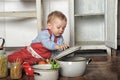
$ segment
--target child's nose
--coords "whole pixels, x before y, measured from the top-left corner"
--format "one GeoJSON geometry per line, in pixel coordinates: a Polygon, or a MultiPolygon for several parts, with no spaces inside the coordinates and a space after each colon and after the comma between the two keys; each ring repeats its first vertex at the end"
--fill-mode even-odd
{"type": "Polygon", "coordinates": [[[63,33],[64,30],[62,29],[60,29],[60,33],[63,33]]]}
{"type": "Polygon", "coordinates": [[[64,31],[64,29],[62,28],[60,28],[60,31],[64,31]]]}

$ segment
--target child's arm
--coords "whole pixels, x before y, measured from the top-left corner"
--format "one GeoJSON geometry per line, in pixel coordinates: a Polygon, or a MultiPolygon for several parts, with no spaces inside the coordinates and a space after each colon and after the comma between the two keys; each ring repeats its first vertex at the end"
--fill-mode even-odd
{"type": "MultiPolygon", "coordinates": [[[[63,44],[64,41],[62,35],[61,37],[58,41],[59,44],[57,44],[53,41],[50,39],[50,34],[46,31],[44,31],[39,34],[38,35],[35,40],[31,41],[34,43],[37,42],[41,42],[45,48],[49,49],[50,50],[60,50],[60,51],[65,49],[69,47],[67,44],[63,44]]],[[[51,36],[51,38],[52,38],[52,37],[51,36]]]]}

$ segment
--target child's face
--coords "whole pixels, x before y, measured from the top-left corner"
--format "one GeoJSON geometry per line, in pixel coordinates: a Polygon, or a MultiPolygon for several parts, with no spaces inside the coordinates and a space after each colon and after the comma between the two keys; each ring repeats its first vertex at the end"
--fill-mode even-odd
{"type": "Polygon", "coordinates": [[[53,22],[49,23],[48,22],[48,27],[55,36],[59,36],[62,35],[66,27],[67,22],[64,20],[62,20],[58,18],[56,18],[53,22]]]}

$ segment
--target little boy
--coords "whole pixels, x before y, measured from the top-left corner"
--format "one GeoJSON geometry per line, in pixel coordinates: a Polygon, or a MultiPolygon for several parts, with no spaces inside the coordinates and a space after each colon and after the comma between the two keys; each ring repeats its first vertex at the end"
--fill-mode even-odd
{"type": "Polygon", "coordinates": [[[9,62],[13,62],[18,59],[20,59],[18,60],[22,63],[25,62],[29,62],[31,64],[35,64],[39,62],[41,60],[50,59],[48,58],[54,57],[59,54],[62,50],[64,50],[69,47],[67,44],[64,44],[63,36],[62,35],[66,27],[67,23],[67,19],[66,17],[62,12],[58,11],[55,11],[51,12],[48,16],[47,25],[47,29],[45,29],[38,34],[36,38],[32,41],[31,45],[23,48],[20,50],[15,52],[10,55],[8,55],[8,60],[9,62]]]}

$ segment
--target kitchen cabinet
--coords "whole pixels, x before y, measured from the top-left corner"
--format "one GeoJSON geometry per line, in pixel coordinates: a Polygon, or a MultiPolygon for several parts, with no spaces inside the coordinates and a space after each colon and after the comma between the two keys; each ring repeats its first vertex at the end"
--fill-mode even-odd
{"type": "MultiPolygon", "coordinates": [[[[3,17],[1,17],[0,20],[0,37],[5,36],[4,31],[5,33],[5,27],[1,27],[2,26],[6,25],[5,24],[5,18],[3,17]]],[[[4,3],[0,1],[0,11],[4,11],[4,3]]],[[[1,41],[0,41],[1,44],[3,42],[1,41]]]]}
{"type": "Polygon", "coordinates": [[[1,1],[0,2],[1,5],[0,10],[0,36],[4,38],[5,38],[6,41],[5,46],[6,47],[20,47],[29,45],[31,42],[36,36],[41,29],[41,13],[42,15],[41,8],[41,0],[3,0],[1,1]]]}
{"type": "Polygon", "coordinates": [[[70,13],[71,19],[70,17],[71,35],[70,41],[72,46],[77,45],[81,45],[81,50],[101,49],[105,49],[107,52],[108,56],[111,56],[111,50],[113,49],[117,49],[117,0],[70,0],[69,4],[70,6],[70,13]]]}
{"type": "MultiPolygon", "coordinates": [[[[117,18],[118,26],[118,37],[117,35],[118,42],[118,46],[120,46],[120,1],[118,0],[118,20],[117,18]]],[[[118,49],[119,49],[119,48],[118,47],[118,49]]]]}
{"type": "MultiPolygon", "coordinates": [[[[69,0],[11,0],[2,0],[4,1],[0,1],[0,2],[3,6],[3,10],[0,10],[0,18],[3,22],[0,21],[0,24],[4,22],[4,23],[2,27],[1,25],[0,28],[4,28],[3,29],[1,34],[0,32],[0,36],[4,37],[6,39],[6,43],[5,46],[8,47],[19,47],[29,45],[34,37],[36,36],[41,29],[41,25],[42,27],[46,27],[46,23],[47,17],[50,12],[55,10],[59,10],[61,11],[67,16],[68,22],[66,29],[63,35],[65,39],[65,41],[68,45],[70,43],[69,36],[70,38],[69,31],[69,6],[68,4],[69,0]],[[2,17],[4,16],[4,21],[3,21],[2,17]],[[64,6],[61,6],[61,4],[64,4],[64,6]],[[42,14],[43,13],[45,14],[42,14]]],[[[0,30],[1,32],[1,29],[0,30]]]]}

